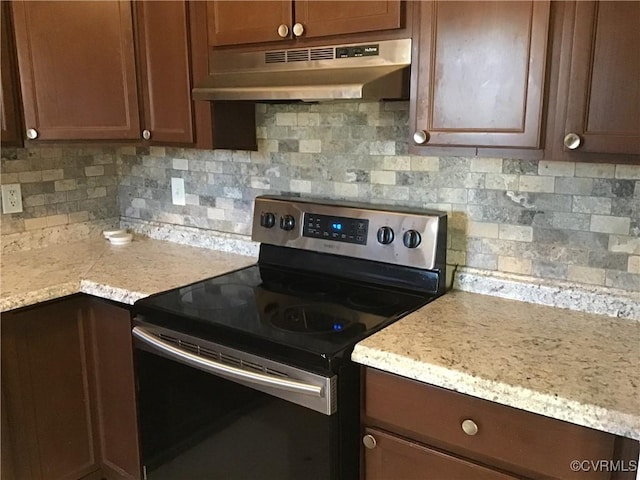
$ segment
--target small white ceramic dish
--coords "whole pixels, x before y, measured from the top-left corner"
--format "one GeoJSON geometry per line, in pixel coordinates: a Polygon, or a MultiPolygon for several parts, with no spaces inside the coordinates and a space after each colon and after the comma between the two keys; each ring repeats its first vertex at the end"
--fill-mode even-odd
{"type": "Polygon", "coordinates": [[[126,229],[111,229],[109,230],[105,230],[102,232],[105,239],[109,239],[112,235],[125,234],[127,233],[126,229]]]}
{"type": "Polygon", "coordinates": [[[131,243],[133,238],[133,235],[129,233],[117,233],[119,234],[114,234],[108,237],[109,240],[112,245],[125,245],[131,243]]]}

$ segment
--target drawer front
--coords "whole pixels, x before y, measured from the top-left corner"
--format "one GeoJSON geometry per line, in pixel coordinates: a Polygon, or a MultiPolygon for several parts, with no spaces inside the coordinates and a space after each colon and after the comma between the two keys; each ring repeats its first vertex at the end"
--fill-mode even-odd
{"type": "Polygon", "coordinates": [[[446,454],[386,433],[375,429],[365,429],[365,434],[375,439],[376,444],[374,448],[365,448],[364,457],[364,480],[387,480],[391,479],[414,480],[513,480],[517,478],[446,454]]]}
{"type": "Polygon", "coordinates": [[[570,466],[572,460],[590,460],[613,459],[615,436],[602,432],[574,425],[425,384],[394,375],[367,368],[364,404],[365,421],[370,425],[377,425],[400,434],[501,468],[535,477],[540,476],[561,479],[608,479],[611,473],[603,472],[572,472],[570,466]],[[467,432],[463,431],[464,421],[467,432]]]}

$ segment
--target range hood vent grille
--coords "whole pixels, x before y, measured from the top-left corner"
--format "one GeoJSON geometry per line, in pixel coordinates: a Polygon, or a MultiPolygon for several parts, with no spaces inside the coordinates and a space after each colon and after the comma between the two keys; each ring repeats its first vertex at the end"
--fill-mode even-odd
{"type": "Polygon", "coordinates": [[[308,48],[303,50],[287,50],[287,56],[286,60],[289,64],[289,62],[294,62],[309,61],[309,52],[308,48]]]}
{"type": "Polygon", "coordinates": [[[265,52],[265,64],[280,63],[285,63],[286,61],[286,56],[285,51],[268,51],[270,52],[265,52]]]}
{"type": "Polygon", "coordinates": [[[315,48],[291,50],[269,51],[264,53],[264,64],[285,63],[324,60],[335,60],[335,49],[331,47],[324,47],[322,48],[315,48]]]}
{"type": "Polygon", "coordinates": [[[334,48],[315,48],[310,50],[310,60],[331,60],[335,58],[334,52],[335,52],[334,48]]]}

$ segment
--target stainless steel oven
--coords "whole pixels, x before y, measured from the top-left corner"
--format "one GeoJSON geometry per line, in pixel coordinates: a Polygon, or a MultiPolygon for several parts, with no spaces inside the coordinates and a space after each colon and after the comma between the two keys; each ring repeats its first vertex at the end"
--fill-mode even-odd
{"type": "Polygon", "coordinates": [[[257,197],[253,237],[262,243],[258,264],[144,299],[135,304],[134,340],[142,457],[145,478],[154,480],[169,479],[358,479],[360,378],[358,366],[349,361],[355,343],[444,293],[446,217],[438,212],[404,211],[287,198],[257,197]]]}

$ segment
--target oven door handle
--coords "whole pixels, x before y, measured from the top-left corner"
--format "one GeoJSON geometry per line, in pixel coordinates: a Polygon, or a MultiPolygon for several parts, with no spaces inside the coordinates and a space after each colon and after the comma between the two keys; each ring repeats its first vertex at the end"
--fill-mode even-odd
{"type": "Polygon", "coordinates": [[[163,354],[184,364],[215,374],[222,376],[228,379],[268,387],[309,395],[320,398],[324,398],[324,388],[320,386],[246,370],[221,363],[181,349],[163,341],[139,326],[135,326],[131,331],[134,337],[158,350],[163,354]]]}

